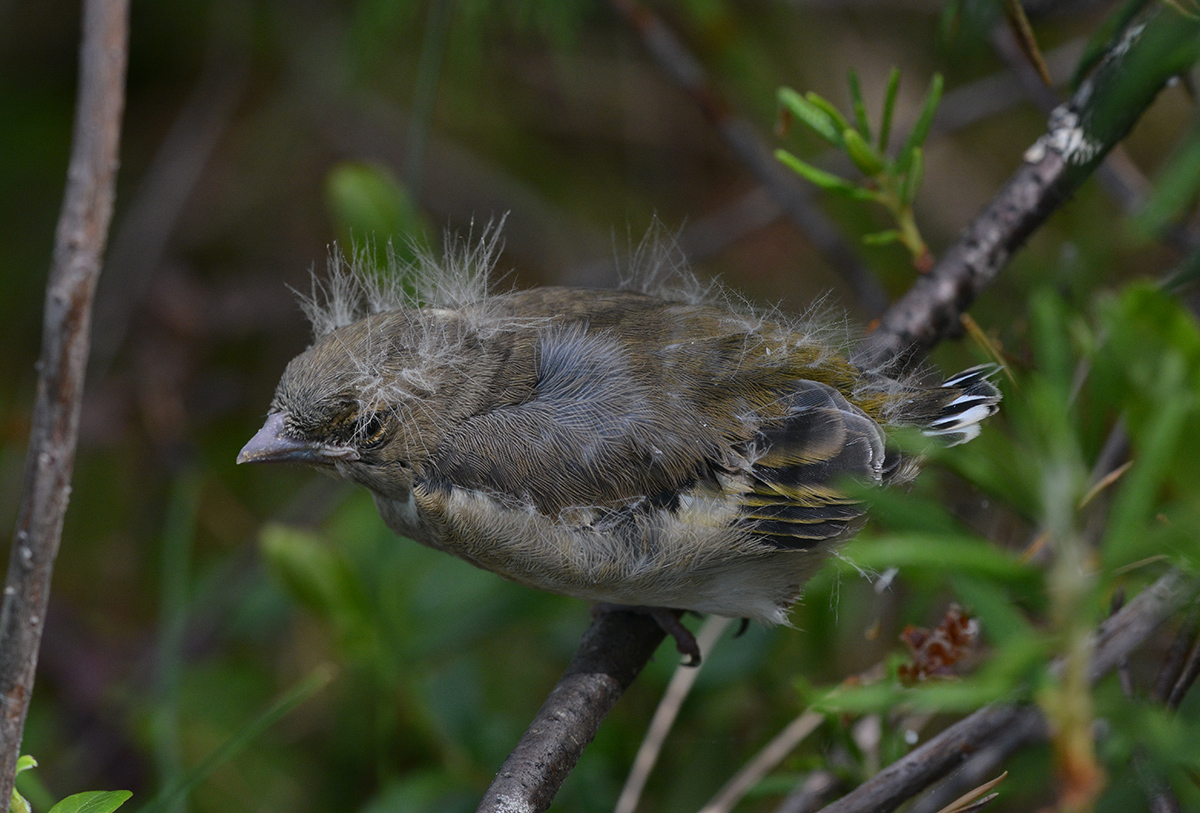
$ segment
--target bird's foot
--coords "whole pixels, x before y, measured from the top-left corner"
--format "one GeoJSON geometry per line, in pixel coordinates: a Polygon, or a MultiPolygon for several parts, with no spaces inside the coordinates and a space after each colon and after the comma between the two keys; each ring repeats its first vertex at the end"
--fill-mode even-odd
{"type": "Polygon", "coordinates": [[[674,639],[678,653],[687,657],[683,665],[691,667],[698,667],[702,660],[699,646],[694,635],[682,623],[680,619],[681,611],[664,608],[615,604],[601,602],[593,605],[593,615],[604,612],[633,612],[650,616],[658,624],[660,628],[674,639]]]}

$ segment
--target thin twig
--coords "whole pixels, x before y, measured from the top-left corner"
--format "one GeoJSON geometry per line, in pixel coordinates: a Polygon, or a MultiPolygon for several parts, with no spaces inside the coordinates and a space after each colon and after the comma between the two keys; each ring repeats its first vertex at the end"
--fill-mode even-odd
{"type": "Polygon", "coordinates": [[[865,266],[834,225],[814,204],[812,198],[796,176],[780,164],[757,131],[750,123],[734,114],[730,105],[709,80],[704,67],[660,17],[637,0],[611,0],[611,4],[641,38],[644,46],[659,65],[695,102],[730,150],[764,187],[798,228],[837,270],[851,287],[864,313],[871,317],[879,315],[887,305],[888,297],[871,270],[865,266]]]}
{"type": "Polygon", "coordinates": [[[11,550],[0,618],[0,801],[8,804],[31,694],[48,600],[53,564],[58,550],[70,489],[88,349],[92,302],[112,214],[127,60],[128,0],[88,0],[84,2],[78,96],[66,188],[48,280],[38,384],[26,463],[24,490],[11,550]]]}
{"type": "Polygon", "coordinates": [[[809,710],[797,717],[778,734],[748,763],[725,784],[711,801],[701,809],[701,813],[727,813],[765,776],[789,755],[800,742],[819,727],[826,719],[824,714],[809,710]]]}
{"type": "Polygon", "coordinates": [[[840,784],[838,777],[829,770],[816,770],[809,774],[806,779],[793,790],[776,809],[774,813],[813,813],[836,793],[840,784]]]}

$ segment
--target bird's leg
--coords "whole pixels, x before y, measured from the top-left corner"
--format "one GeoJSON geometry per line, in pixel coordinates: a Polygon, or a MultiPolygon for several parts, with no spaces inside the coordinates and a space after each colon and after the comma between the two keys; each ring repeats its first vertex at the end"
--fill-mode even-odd
{"type": "Polygon", "coordinates": [[[665,632],[673,638],[678,652],[687,657],[684,666],[698,667],[702,660],[699,646],[693,634],[680,622],[680,611],[664,608],[616,604],[601,602],[593,605],[593,615],[604,612],[633,612],[650,616],[660,627],[665,632]]]}

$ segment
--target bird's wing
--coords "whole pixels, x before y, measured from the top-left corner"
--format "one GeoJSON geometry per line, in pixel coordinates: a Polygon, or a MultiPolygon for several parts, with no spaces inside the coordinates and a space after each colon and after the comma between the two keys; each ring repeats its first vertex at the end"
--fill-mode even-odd
{"type": "Polygon", "coordinates": [[[879,484],[885,456],[884,434],[880,426],[829,385],[805,380],[796,382],[794,391],[786,398],[787,413],[759,430],[750,476],[743,479],[741,526],[778,547],[803,548],[822,540],[847,536],[857,529],[864,511],[862,504],[844,495],[839,488],[848,480],[879,484]]]}
{"type": "MultiPolygon", "coordinates": [[[[427,487],[451,486],[487,492],[555,517],[574,508],[629,513],[658,508],[675,511],[683,504],[717,500],[739,508],[736,512],[717,512],[740,529],[773,548],[800,548],[853,532],[863,512],[861,504],[843,495],[838,488],[847,478],[878,484],[885,454],[882,428],[831,386],[787,374],[785,365],[757,371],[745,367],[723,380],[723,410],[711,401],[716,384],[700,385],[679,375],[640,376],[629,361],[628,349],[609,333],[570,329],[554,332],[541,344],[534,398],[473,417],[449,434],[426,466],[427,487]]],[[[711,343],[727,342],[728,337],[713,337],[711,343]]]]}
{"type": "Polygon", "coordinates": [[[482,490],[532,506],[550,517],[574,508],[624,509],[669,504],[721,454],[721,441],[671,385],[636,368],[627,347],[611,333],[569,326],[548,332],[541,340],[533,396],[522,403],[501,406],[472,417],[450,430],[426,465],[425,476],[432,487],[443,485],[482,490]]]}

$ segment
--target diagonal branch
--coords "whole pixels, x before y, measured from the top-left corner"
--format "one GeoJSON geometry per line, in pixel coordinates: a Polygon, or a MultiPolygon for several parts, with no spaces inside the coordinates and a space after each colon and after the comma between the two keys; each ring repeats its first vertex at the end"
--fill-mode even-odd
{"type": "Polygon", "coordinates": [[[0,617],[0,805],[9,800],[33,684],[53,570],[69,496],[89,340],[92,303],[113,208],[127,55],[129,0],[88,0],[84,3],[78,96],[66,190],[57,230],[45,305],[43,339],[23,495],[12,544],[0,617]]]}
{"type": "Polygon", "coordinates": [[[1022,164],[1004,187],[949,248],[932,271],[918,281],[908,293],[888,309],[879,327],[860,348],[859,359],[868,365],[886,364],[927,351],[958,328],[959,318],[993,280],[1032,233],[1080,187],[1110,151],[1126,135],[1160,91],[1172,78],[1192,65],[1200,54],[1200,22],[1168,7],[1160,7],[1144,24],[1131,27],[1069,101],[1052,111],[1046,134],[1025,152],[1022,164]]]}
{"type": "Polygon", "coordinates": [[[511,813],[546,810],[587,744],[591,741],[607,713],[644,667],[666,634],[649,615],[623,612],[604,612],[599,614],[584,636],[575,656],[515,748],[501,768],[477,809],[482,813],[511,813]]]}

